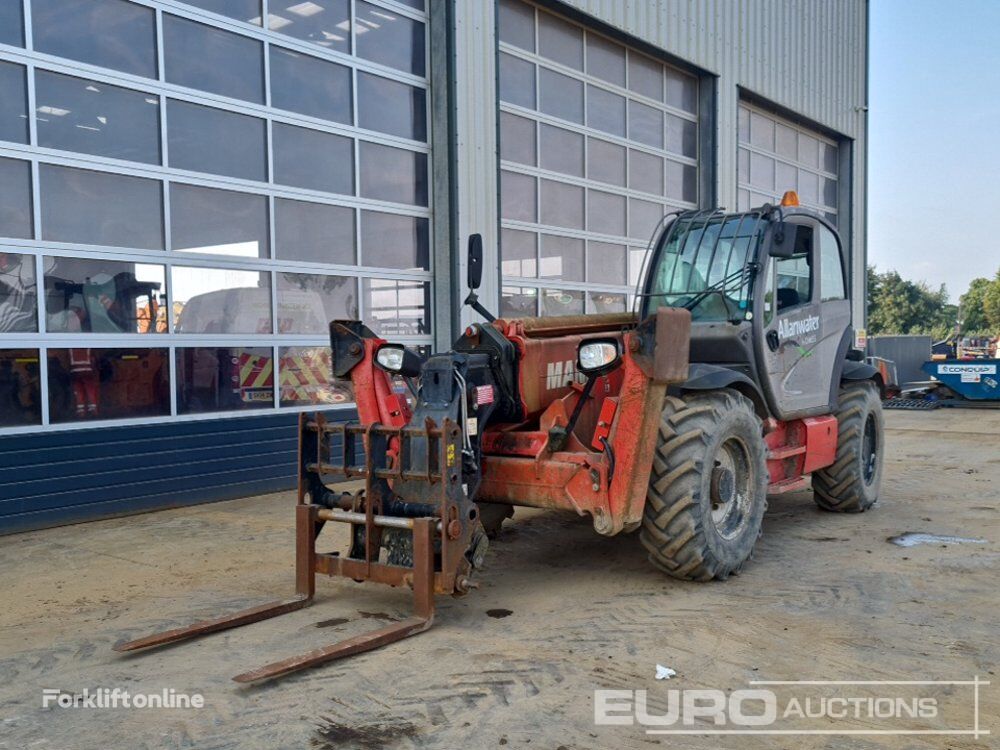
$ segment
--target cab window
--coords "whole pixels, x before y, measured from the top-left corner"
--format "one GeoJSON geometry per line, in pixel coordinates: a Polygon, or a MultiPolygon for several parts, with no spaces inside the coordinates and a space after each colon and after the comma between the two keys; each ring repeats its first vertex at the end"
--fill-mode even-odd
{"type": "Polygon", "coordinates": [[[819,229],[820,251],[821,297],[822,301],[846,299],[844,274],[842,260],[838,240],[831,230],[821,225],[819,229]]]}
{"type": "Polygon", "coordinates": [[[814,233],[812,227],[799,225],[796,232],[794,256],[786,259],[777,259],[775,263],[775,278],[777,309],[779,313],[783,311],[812,301],[813,275],[813,245],[814,233]]]}

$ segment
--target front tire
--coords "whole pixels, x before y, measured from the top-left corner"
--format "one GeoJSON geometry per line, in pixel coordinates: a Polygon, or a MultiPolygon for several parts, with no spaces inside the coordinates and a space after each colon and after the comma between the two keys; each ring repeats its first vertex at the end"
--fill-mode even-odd
{"type": "Polygon", "coordinates": [[[877,501],[882,471],[884,448],[884,420],[877,386],[872,380],[844,384],[840,389],[838,409],[835,415],[838,421],[838,440],[835,464],[813,473],[812,482],[815,502],[821,509],[834,512],[865,512],[877,501]]]}
{"type": "Polygon", "coordinates": [[[738,571],[750,557],[759,534],[766,503],[768,476],[762,426],[749,399],[732,390],[724,390],[690,393],[679,398],[668,396],[662,413],[640,538],[654,565],[674,577],[689,580],[723,579],[738,571]]]}

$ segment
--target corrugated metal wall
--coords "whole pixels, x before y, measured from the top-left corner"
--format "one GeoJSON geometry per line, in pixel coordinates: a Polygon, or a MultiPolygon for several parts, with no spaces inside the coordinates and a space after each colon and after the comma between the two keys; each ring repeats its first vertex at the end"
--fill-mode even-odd
{"type": "MultiPolygon", "coordinates": [[[[737,107],[740,88],[854,141],[850,240],[853,256],[854,317],[857,325],[863,321],[867,103],[867,0],[565,0],[565,5],[717,76],[718,93],[716,175],[718,201],[727,208],[736,206],[737,107]]],[[[459,233],[482,231],[491,252],[495,247],[496,205],[487,201],[496,195],[495,106],[495,60],[482,52],[495,44],[495,3],[490,0],[457,1],[457,126],[461,160],[458,173],[459,233]]],[[[546,0],[541,4],[558,10],[559,3],[546,0]]]]}
{"type": "MultiPolygon", "coordinates": [[[[98,518],[285,490],[289,491],[288,503],[296,480],[297,414],[284,413],[262,416],[78,430],[0,437],[0,535],[98,518]]],[[[347,416],[342,410],[336,414],[341,420],[347,416]]]]}

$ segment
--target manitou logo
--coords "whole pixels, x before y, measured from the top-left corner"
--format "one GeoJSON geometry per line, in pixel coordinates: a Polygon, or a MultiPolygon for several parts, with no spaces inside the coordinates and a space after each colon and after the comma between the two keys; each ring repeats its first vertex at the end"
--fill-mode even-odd
{"type": "Polygon", "coordinates": [[[795,336],[802,336],[818,330],[820,326],[820,320],[818,316],[809,316],[799,320],[790,321],[783,319],[779,320],[778,331],[778,336],[782,339],[786,339],[795,336]]]}
{"type": "Polygon", "coordinates": [[[551,390],[563,388],[571,381],[583,382],[582,378],[577,372],[575,368],[575,362],[571,360],[548,363],[546,373],[546,389],[551,390]]]}

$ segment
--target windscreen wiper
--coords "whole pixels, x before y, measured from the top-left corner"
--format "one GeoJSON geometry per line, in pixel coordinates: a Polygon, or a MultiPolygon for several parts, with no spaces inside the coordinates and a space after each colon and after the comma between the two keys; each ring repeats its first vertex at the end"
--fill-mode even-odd
{"type": "MultiPolygon", "coordinates": [[[[735,281],[742,280],[745,274],[750,284],[759,264],[750,263],[745,268],[741,268],[716,282],[701,290],[682,305],[683,309],[692,310],[708,297],[713,294],[718,294],[722,297],[728,313],[729,309],[729,301],[725,293],[727,287],[735,281]]],[[[731,315],[729,321],[735,320],[731,315]]]]}

